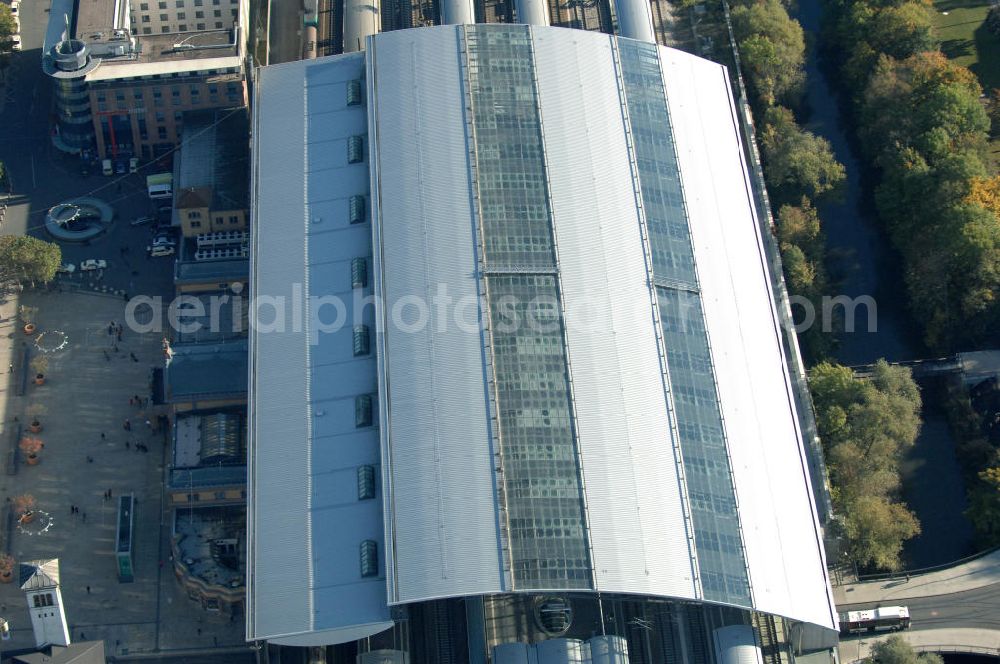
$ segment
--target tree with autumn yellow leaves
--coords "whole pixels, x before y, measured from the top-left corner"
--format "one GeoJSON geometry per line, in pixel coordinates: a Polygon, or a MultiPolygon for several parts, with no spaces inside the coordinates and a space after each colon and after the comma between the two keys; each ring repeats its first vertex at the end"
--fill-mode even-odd
{"type": "Polygon", "coordinates": [[[990,211],[1000,219],[1000,174],[989,178],[983,178],[979,177],[973,178],[970,182],[969,192],[965,199],[967,203],[977,205],[990,211]]]}

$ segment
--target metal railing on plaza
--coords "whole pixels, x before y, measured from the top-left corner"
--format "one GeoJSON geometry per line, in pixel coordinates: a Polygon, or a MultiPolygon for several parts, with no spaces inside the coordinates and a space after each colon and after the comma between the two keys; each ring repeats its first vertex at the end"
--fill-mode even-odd
{"type": "Polygon", "coordinates": [[[1000,547],[996,547],[947,563],[934,566],[901,571],[857,576],[858,582],[862,582],[884,580],[892,580],[930,573],[947,569],[979,559],[996,552],[1000,551],[1000,547]]]}

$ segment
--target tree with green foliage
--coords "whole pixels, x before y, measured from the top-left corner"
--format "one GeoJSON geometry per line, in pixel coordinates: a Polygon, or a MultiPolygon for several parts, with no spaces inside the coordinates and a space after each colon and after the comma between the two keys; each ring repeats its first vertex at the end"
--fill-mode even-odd
{"type": "Polygon", "coordinates": [[[894,58],[901,59],[909,57],[917,53],[936,50],[938,45],[934,35],[930,14],[925,4],[921,2],[905,2],[898,4],[891,4],[874,9],[867,25],[866,41],[878,45],[882,52],[894,58]]]}
{"type": "Polygon", "coordinates": [[[1000,5],[993,5],[988,12],[985,24],[988,30],[995,36],[1000,37],[1000,5]]]}
{"type": "Polygon", "coordinates": [[[789,16],[788,12],[779,0],[751,0],[734,8],[731,13],[735,38],[742,57],[743,69],[748,79],[748,83],[759,109],[780,102],[796,105],[801,95],[804,82],[805,40],[801,25],[789,16]]]}
{"type": "Polygon", "coordinates": [[[978,482],[972,486],[969,492],[969,506],[965,513],[967,517],[972,524],[983,546],[994,546],[1000,543],[1000,466],[993,466],[978,473],[978,482]]]}
{"type": "Polygon", "coordinates": [[[9,58],[13,45],[12,37],[18,32],[17,24],[8,4],[0,3],[0,77],[5,74],[4,70],[9,62],[9,58]]]}
{"type": "Polygon", "coordinates": [[[18,31],[16,19],[11,12],[9,5],[0,3],[0,46],[5,50],[9,49],[11,38],[18,31]]]}
{"type": "Polygon", "coordinates": [[[917,653],[901,635],[892,635],[884,641],[874,644],[871,650],[871,656],[865,661],[871,664],[943,664],[943,657],[934,653],[917,653]]]}
{"type": "Polygon", "coordinates": [[[900,556],[904,542],[920,533],[919,522],[903,503],[894,501],[883,495],[864,495],[855,498],[845,510],[842,516],[841,526],[848,543],[848,552],[853,561],[863,567],[872,566],[881,569],[895,571],[902,567],[900,556]]]}
{"type": "Polygon", "coordinates": [[[9,291],[15,284],[32,283],[47,283],[53,279],[62,260],[60,247],[56,244],[28,236],[0,236],[0,290],[9,291]]]}
{"type": "Polygon", "coordinates": [[[899,466],[902,453],[913,444],[919,431],[921,402],[920,394],[909,369],[880,361],[874,365],[870,378],[857,379],[850,368],[827,362],[815,366],[810,372],[810,386],[816,411],[819,434],[823,443],[840,531],[845,540],[845,549],[851,560],[860,566],[893,570],[901,567],[900,554],[904,542],[920,532],[919,524],[913,514],[896,497],[900,485],[899,466]]]}
{"type": "Polygon", "coordinates": [[[883,151],[916,148],[925,159],[932,160],[946,156],[956,149],[984,149],[990,120],[980,99],[982,91],[974,75],[966,69],[953,64],[939,52],[917,54],[904,60],[897,60],[884,55],[879,59],[861,96],[859,110],[860,132],[868,155],[878,162],[883,151]]]}
{"type": "MultiPolygon", "coordinates": [[[[828,293],[828,278],[825,265],[825,239],[822,233],[818,214],[808,198],[803,196],[798,205],[783,205],[778,211],[776,218],[776,230],[783,264],[786,283],[790,294],[806,298],[811,302],[815,311],[821,311],[822,297],[828,293]]],[[[816,324],[797,333],[807,360],[817,361],[826,356],[832,348],[832,337],[816,324]]]]}
{"type": "MultiPolygon", "coordinates": [[[[990,93],[986,107],[987,113],[991,123],[991,136],[1000,136],[1000,88],[994,88],[990,93]]],[[[998,14],[1000,14],[1000,6],[997,7],[998,14]]]]}
{"type": "Polygon", "coordinates": [[[794,117],[789,109],[777,106],[768,108],[764,116],[764,127],[759,137],[764,159],[764,171],[769,190],[777,201],[784,202],[795,200],[803,195],[815,199],[829,192],[841,184],[845,177],[844,167],[835,159],[828,141],[804,130],[795,123],[794,117]]]}
{"type": "Polygon", "coordinates": [[[0,3],[0,51],[9,51],[12,44],[12,38],[18,31],[18,27],[16,19],[12,13],[8,4],[0,3]]]}
{"type": "Polygon", "coordinates": [[[948,61],[942,54],[923,52],[901,61],[882,55],[859,101],[860,138],[868,158],[881,169],[881,180],[875,191],[876,208],[903,260],[905,284],[912,313],[923,324],[925,343],[942,351],[957,347],[973,347],[988,339],[1000,320],[1000,216],[991,201],[989,188],[974,188],[988,176],[986,152],[990,121],[982,102],[978,82],[969,71],[948,61]]]}

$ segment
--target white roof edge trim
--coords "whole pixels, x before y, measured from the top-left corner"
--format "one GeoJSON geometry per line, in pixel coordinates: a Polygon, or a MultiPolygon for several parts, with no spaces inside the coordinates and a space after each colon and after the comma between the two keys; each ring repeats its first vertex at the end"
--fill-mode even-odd
{"type": "MultiPolygon", "coordinates": [[[[253,500],[255,479],[254,447],[255,443],[255,412],[248,407],[247,436],[247,515],[246,548],[247,554],[245,587],[246,585],[245,634],[248,641],[257,640],[254,619],[256,615],[254,597],[254,548],[258,539],[254,536],[255,528],[255,501],[253,500]]],[[[255,284],[256,233],[253,232],[254,226],[253,214],[256,209],[257,179],[259,174],[258,161],[253,159],[250,186],[250,211],[249,228],[252,249],[249,261],[248,283],[255,284]]],[[[255,364],[255,338],[251,333],[248,337],[248,394],[254,390],[255,364]]],[[[259,114],[255,113],[251,119],[253,129],[252,144],[252,154],[258,154],[259,129],[258,131],[259,114]]],[[[254,108],[258,108],[259,86],[254,84],[254,108]]],[[[251,74],[256,79],[257,69],[251,74]]]]}
{"type": "Polygon", "coordinates": [[[375,301],[375,341],[378,382],[379,445],[382,492],[384,542],[383,551],[387,598],[390,605],[398,598],[395,549],[395,520],[392,475],[393,466],[391,444],[392,433],[388,394],[389,383],[386,339],[385,302],[382,268],[383,263],[381,231],[381,174],[376,150],[378,145],[378,127],[376,69],[377,49],[375,45],[375,35],[370,35],[366,38],[365,61],[369,158],[370,168],[370,184],[369,191],[372,238],[372,288],[375,301]]]}
{"type": "Polygon", "coordinates": [[[377,634],[392,627],[395,623],[391,621],[386,622],[366,623],[338,628],[273,635],[260,638],[279,645],[307,647],[312,646],[335,645],[377,634]]]}
{"type": "Polygon", "coordinates": [[[728,69],[723,66],[725,85],[735,130],[740,139],[739,159],[742,167],[750,210],[757,229],[756,239],[763,269],[766,276],[766,285],[777,344],[783,350],[780,354],[789,408],[792,414],[792,423],[796,432],[797,446],[802,474],[806,487],[806,492],[811,510],[812,522],[823,575],[826,580],[826,589],[833,629],[838,629],[838,616],[828,575],[825,547],[823,543],[823,532],[818,520],[818,513],[800,417],[797,407],[791,375],[791,369],[784,351],[785,347],[781,328],[776,295],[772,286],[774,277],[766,248],[763,243],[761,222],[753,194],[753,188],[746,159],[744,142],[747,138],[744,134],[728,74],[728,69]]]}

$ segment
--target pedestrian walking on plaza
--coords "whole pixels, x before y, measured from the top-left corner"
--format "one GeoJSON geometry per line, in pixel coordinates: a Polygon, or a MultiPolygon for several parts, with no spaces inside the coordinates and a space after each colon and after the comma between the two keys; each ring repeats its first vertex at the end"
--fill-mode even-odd
{"type": "Polygon", "coordinates": [[[147,418],[145,421],[146,426],[150,429],[152,429],[152,425],[151,421],[147,418]]]}
{"type": "Polygon", "coordinates": [[[134,362],[138,362],[139,361],[138,359],[133,352],[130,352],[130,356],[131,358],[134,362]]]}
{"type": "Polygon", "coordinates": [[[13,369],[14,367],[13,362],[10,362],[9,365],[9,372],[7,373],[13,373],[13,369]]]}
{"type": "Polygon", "coordinates": [[[135,404],[133,396],[132,398],[131,396],[129,402],[130,406],[134,406],[135,404]]]}
{"type": "Polygon", "coordinates": [[[104,432],[101,432],[101,437],[102,441],[105,440],[106,440],[106,436],[104,432]]]}
{"type": "Polygon", "coordinates": [[[93,457],[89,456],[86,457],[88,463],[93,463],[93,457]]]}
{"type": "Polygon", "coordinates": [[[87,594],[91,594],[91,587],[88,585],[87,584],[86,589],[87,594]]]}
{"type": "Polygon", "coordinates": [[[123,426],[126,431],[131,431],[131,424],[129,419],[126,419],[123,426]]]}
{"type": "Polygon", "coordinates": [[[106,350],[102,350],[103,353],[106,360],[109,361],[110,361],[110,357],[106,350]]]}
{"type": "Polygon", "coordinates": [[[126,448],[127,450],[131,449],[131,445],[129,441],[127,440],[125,443],[126,448]]]}

